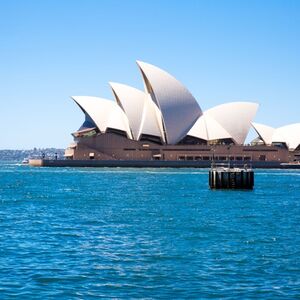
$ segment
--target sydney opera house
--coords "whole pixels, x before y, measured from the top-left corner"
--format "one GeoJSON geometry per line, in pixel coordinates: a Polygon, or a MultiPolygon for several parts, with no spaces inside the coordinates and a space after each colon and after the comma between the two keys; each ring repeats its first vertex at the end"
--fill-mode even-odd
{"type": "Polygon", "coordinates": [[[72,98],[84,114],[85,120],[79,129],[73,133],[74,140],[65,151],[66,160],[87,161],[158,161],[194,164],[215,161],[226,162],[226,161],[259,163],[263,165],[293,162],[300,160],[300,123],[275,128],[253,122],[259,106],[255,102],[234,102],[222,104],[203,111],[197,101],[184,85],[167,72],[153,65],[140,61],[136,61],[144,84],[144,91],[135,88],[124,84],[111,82],[110,84],[114,100],[88,96],[76,96],[72,98]],[[245,145],[245,141],[251,127],[255,129],[258,136],[251,144],[245,145]]]}

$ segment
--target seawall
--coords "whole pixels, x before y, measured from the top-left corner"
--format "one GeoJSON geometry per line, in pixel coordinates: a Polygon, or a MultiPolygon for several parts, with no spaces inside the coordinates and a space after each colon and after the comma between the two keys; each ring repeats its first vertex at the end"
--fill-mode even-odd
{"type": "MultiPolygon", "coordinates": [[[[29,159],[29,165],[37,167],[113,167],[136,168],[210,168],[211,164],[211,161],[180,161],[146,160],[61,160],[39,159],[29,159]]],[[[285,169],[300,169],[300,164],[282,164],[279,162],[254,161],[248,163],[254,168],[262,168],[285,169]]],[[[241,162],[236,162],[232,161],[230,165],[241,165],[241,162]]]]}

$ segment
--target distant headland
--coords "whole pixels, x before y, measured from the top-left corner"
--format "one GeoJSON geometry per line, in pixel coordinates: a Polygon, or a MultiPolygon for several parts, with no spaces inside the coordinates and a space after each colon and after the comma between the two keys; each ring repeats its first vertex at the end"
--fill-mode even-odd
{"type": "Polygon", "coordinates": [[[54,148],[32,148],[34,149],[24,150],[14,150],[8,149],[0,150],[0,161],[21,161],[27,158],[42,158],[43,156],[47,158],[53,158],[56,156],[61,159],[64,157],[64,149],[54,148]]]}

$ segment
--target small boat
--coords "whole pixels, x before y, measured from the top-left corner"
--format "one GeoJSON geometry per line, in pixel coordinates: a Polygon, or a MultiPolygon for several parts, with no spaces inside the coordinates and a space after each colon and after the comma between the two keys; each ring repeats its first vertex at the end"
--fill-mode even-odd
{"type": "Polygon", "coordinates": [[[28,158],[24,158],[22,161],[22,164],[29,164],[29,159],[28,158]]]}

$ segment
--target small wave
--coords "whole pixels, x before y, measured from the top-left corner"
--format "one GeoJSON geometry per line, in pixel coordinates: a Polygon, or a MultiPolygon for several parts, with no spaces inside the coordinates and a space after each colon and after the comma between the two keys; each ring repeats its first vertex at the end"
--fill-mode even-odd
{"type": "Polygon", "coordinates": [[[300,173],[290,172],[279,172],[281,173],[275,172],[271,172],[265,173],[257,172],[255,175],[259,176],[262,175],[282,176],[300,176],[300,173]]]}

